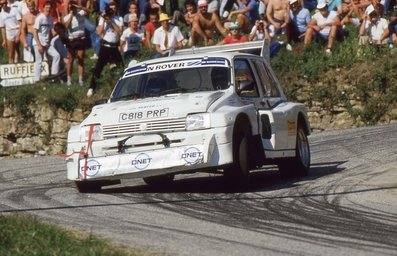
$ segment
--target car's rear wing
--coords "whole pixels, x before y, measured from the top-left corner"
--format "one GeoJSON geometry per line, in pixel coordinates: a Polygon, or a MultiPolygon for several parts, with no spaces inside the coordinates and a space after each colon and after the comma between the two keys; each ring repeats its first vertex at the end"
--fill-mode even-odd
{"type": "Polygon", "coordinates": [[[214,52],[244,52],[258,54],[264,58],[268,61],[270,61],[269,42],[265,40],[258,41],[253,41],[242,43],[238,43],[219,45],[208,46],[198,47],[194,47],[184,49],[180,49],[172,51],[170,51],[169,56],[175,56],[191,54],[205,53],[214,52]]]}

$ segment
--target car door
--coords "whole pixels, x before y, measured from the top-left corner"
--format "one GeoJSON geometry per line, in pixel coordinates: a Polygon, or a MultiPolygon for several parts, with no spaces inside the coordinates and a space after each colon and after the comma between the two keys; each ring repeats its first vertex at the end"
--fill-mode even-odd
{"type": "Polygon", "coordinates": [[[275,151],[284,149],[288,147],[288,120],[287,116],[289,113],[279,106],[286,105],[286,98],[276,78],[271,69],[265,61],[259,58],[252,59],[253,69],[257,77],[260,94],[260,104],[256,105],[257,109],[259,132],[261,136],[262,143],[264,150],[273,150],[275,151]]]}

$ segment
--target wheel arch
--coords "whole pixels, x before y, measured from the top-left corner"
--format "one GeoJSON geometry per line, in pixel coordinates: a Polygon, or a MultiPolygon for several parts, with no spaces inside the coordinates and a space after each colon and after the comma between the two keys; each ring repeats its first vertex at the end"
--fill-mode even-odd
{"type": "Polygon", "coordinates": [[[311,134],[311,130],[307,115],[302,112],[299,112],[297,118],[297,130],[299,126],[302,126],[307,136],[311,134]]]}
{"type": "Polygon", "coordinates": [[[253,127],[251,123],[250,119],[247,114],[243,113],[239,113],[236,117],[234,124],[233,131],[233,139],[237,136],[239,131],[244,128],[248,128],[248,132],[249,130],[251,137],[253,133],[254,135],[253,127]]]}
{"type": "Polygon", "coordinates": [[[264,152],[259,134],[255,134],[255,125],[253,125],[249,118],[249,116],[244,113],[240,113],[236,118],[234,125],[233,132],[233,142],[237,141],[237,137],[241,135],[240,132],[248,132],[249,153],[250,163],[250,168],[253,169],[257,167],[262,166],[265,158],[264,152]],[[241,129],[247,129],[243,131],[241,129]]]}

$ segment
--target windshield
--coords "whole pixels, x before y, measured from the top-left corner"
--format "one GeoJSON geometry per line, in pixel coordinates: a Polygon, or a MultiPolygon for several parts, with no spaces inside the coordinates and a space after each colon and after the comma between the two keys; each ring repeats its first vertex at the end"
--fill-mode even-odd
{"type": "Polygon", "coordinates": [[[115,88],[111,97],[111,101],[128,100],[149,97],[155,97],[168,94],[193,92],[202,91],[214,91],[227,89],[230,85],[230,69],[226,67],[212,66],[180,69],[169,69],[164,71],[136,74],[138,75],[129,76],[119,80],[115,88]]]}

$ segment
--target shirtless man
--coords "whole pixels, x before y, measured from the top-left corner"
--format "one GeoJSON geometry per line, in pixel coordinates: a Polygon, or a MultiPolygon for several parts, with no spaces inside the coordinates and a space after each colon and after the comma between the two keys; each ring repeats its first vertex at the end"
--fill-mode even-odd
{"type": "Polygon", "coordinates": [[[196,45],[200,38],[204,39],[203,40],[205,45],[213,44],[213,38],[215,29],[224,37],[226,37],[227,33],[221,22],[219,16],[215,12],[209,13],[207,11],[208,4],[206,0],[199,0],[198,2],[199,12],[194,18],[192,26],[192,36],[191,34],[192,41],[192,45],[196,45]]]}
{"type": "Polygon", "coordinates": [[[33,58],[34,54],[32,42],[33,42],[34,25],[35,19],[38,13],[39,13],[36,7],[35,2],[34,0],[27,0],[26,3],[29,10],[22,18],[21,29],[21,40],[23,44],[24,49],[26,49],[26,51],[24,51],[24,60],[28,62],[33,62],[33,58]]]}
{"type": "Polygon", "coordinates": [[[289,0],[269,0],[268,5],[266,11],[266,15],[268,20],[275,28],[277,32],[279,32],[283,29],[287,29],[289,27],[287,26],[290,21],[289,14],[289,0]]]}

